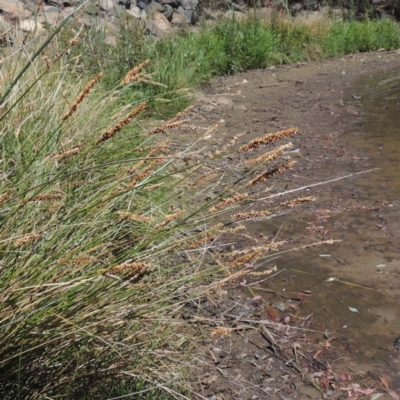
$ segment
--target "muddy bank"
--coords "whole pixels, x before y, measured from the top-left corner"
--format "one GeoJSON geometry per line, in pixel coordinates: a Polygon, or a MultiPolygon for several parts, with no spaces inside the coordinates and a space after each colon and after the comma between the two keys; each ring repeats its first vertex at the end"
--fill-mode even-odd
{"type": "MultiPolygon", "coordinates": [[[[290,139],[300,151],[300,158],[292,154],[298,162],[291,172],[273,178],[271,193],[305,187],[297,195],[317,196],[317,201],[292,210],[288,214],[271,221],[246,223],[254,238],[262,236],[286,241],[293,246],[334,238],[343,242],[279,257],[264,268],[276,267],[279,275],[252,287],[253,293],[228,291],[222,300],[201,305],[200,309],[208,319],[218,320],[234,329],[228,337],[217,338],[205,344],[210,351],[200,359],[204,373],[198,381],[204,397],[218,399],[277,398],[323,398],[314,385],[321,387],[330,398],[343,398],[357,393],[355,384],[360,385],[358,395],[382,393],[381,399],[392,398],[385,386],[399,392],[399,356],[393,344],[400,333],[400,320],[397,306],[400,296],[399,224],[397,220],[400,204],[395,170],[385,164],[397,142],[388,143],[362,133],[370,133],[373,126],[368,114],[376,113],[374,119],[379,119],[379,108],[392,107],[396,113],[397,102],[374,103],[383,81],[393,79],[391,72],[400,69],[399,52],[382,52],[346,56],[324,62],[272,68],[216,79],[198,95],[195,112],[199,120],[214,123],[222,118],[227,122],[213,137],[216,149],[224,142],[243,132],[243,141],[274,131],[298,125],[301,134],[290,139]],[[381,169],[318,186],[312,184],[375,168],[381,169]],[[255,321],[271,320],[278,318],[281,326],[267,325],[272,338],[255,321]],[[293,329],[283,329],[284,320],[293,329]]],[[[261,199],[252,209],[268,208],[270,201],[261,199]]]]}

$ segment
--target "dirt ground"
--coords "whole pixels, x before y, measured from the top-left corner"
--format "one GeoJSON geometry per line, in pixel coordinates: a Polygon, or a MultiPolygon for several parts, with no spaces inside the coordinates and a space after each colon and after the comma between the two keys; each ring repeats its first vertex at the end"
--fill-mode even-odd
{"type": "MultiPolygon", "coordinates": [[[[387,219],[395,220],[400,204],[384,195],[387,187],[380,176],[375,176],[376,183],[366,174],[360,178],[366,187],[373,184],[380,188],[377,195],[363,196],[365,190],[354,177],[344,186],[337,182],[316,186],[312,184],[363,171],[376,166],[361,141],[346,139],[350,132],[360,131],[368,122],[360,102],[361,91],[369,77],[382,76],[400,68],[400,51],[378,51],[313,63],[268,68],[216,79],[198,94],[194,112],[198,121],[212,124],[224,118],[225,124],[214,134],[215,147],[245,131],[244,142],[267,133],[296,126],[300,133],[290,139],[301,154],[291,153],[297,163],[291,172],[274,177],[272,193],[302,187],[307,188],[298,194],[318,197],[312,205],[303,205],[280,220],[261,223],[249,222],[248,229],[255,238],[261,235],[283,239],[293,246],[329,239],[342,239],[344,243],[326,247],[277,260],[277,278],[242,290],[235,289],[222,291],[219,296],[194,305],[188,311],[187,319],[207,321],[213,326],[228,328],[228,334],[218,334],[198,345],[202,352],[194,362],[196,386],[201,399],[295,399],[346,398],[397,399],[400,387],[399,356],[393,343],[400,334],[400,321],[397,306],[400,296],[399,224],[388,227],[387,219]],[[390,272],[376,276],[376,267],[381,262],[389,264],[390,272]],[[338,278],[353,284],[335,286],[338,278]],[[364,287],[374,287],[369,293],[364,287]],[[368,313],[358,312],[368,307],[368,313]]],[[[270,203],[262,200],[253,207],[260,209],[270,203]]],[[[371,84],[369,90],[378,87],[371,84]]]]}

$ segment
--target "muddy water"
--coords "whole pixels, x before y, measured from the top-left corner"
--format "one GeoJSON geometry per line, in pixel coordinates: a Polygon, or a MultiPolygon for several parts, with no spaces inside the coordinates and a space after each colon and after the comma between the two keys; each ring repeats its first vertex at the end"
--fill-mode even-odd
{"type": "MultiPolygon", "coordinates": [[[[364,79],[343,98],[344,106],[352,107],[358,112],[352,117],[346,116],[346,125],[338,139],[342,153],[347,156],[344,169],[349,173],[377,168],[369,173],[342,180],[304,193],[316,195],[319,200],[310,207],[276,220],[273,232],[278,238],[290,240],[293,246],[306,240],[310,242],[326,238],[342,239],[341,243],[293,253],[274,260],[266,266],[276,265],[282,272],[264,284],[260,291],[268,297],[271,290],[276,291],[271,300],[283,315],[291,314],[293,323],[299,323],[304,316],[312,315],[308,322],[309,327],[330,332],[330,336],[336,338],[332,343],[332,348],[338,347],[346,357],[336,361],[344,369],[369,373],[373,379],[384,375],[393,390],[400,391],[400,352],[394,348],[394,342],[400,335],[400,72],[364,79]],[[311,297],[305,297],[300,305],[297,299],[299,291],[310,291],[311,297]],[[290,303],[299,305],[302,309],[298,317],[290,307],[290,303]]],[[[271,221],[264,222],[253,223],[252,229],[258,232],[271,231],[271,221]]],[[[325,160],[325,167],[329,168],[336,160],[325,160]]]]}

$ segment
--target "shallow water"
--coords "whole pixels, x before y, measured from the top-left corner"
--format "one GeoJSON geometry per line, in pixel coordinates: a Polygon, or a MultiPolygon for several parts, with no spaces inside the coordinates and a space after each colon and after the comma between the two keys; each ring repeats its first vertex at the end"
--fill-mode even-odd
{"type": "MultiPolygon", "coordinates": [[[[329,190],[319,190],[319,201],[310,208],[296,212],[275,221],[273,231],[283,238],[290,238],[294,246],[308,235],[312,237],[317,232],[320,237],[342,239],[341,243],[294,253],[272,261],[279,268],[286,268],[278,276],[264,283],[261,292],[267,294],[270,289],[282,294],[275,297],[275,306],[285,314],[294,313],[288,306],[291,301],[286,298],[296,298],[298,292],[306,290],[312,293],[301,306],[301,316],[312,314],[313,328],[320,330],[327,330],[338,339],[331,343],[341,348],[348,357],[340,362],[341,367],[370,373],[372,377],[385,376],[393,390],[400,390],[400,354],[394,347],[394,342],[400,335],[400,71],[393,73],[361,80],[356,90],[346,94],[343,100],[345,106],[352,106],[360,112],[352,118],[347,117],[346,126],[338,140],[344,154],[351,154],[344,168],[350,173],[377,168],[373,171],[329,184],[329,190]]],[[[267,229],[266,222],[253,223],[250,229],[261,233],[272,228],[269,220],[267,229]]],[[[326,165],[329,169],[329,160],[326,165]]]]}

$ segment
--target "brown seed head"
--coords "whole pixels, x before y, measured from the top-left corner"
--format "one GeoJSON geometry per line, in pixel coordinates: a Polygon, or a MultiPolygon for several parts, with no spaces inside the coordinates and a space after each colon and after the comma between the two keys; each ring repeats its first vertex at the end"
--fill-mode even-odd
{"type": "Polygon", "coordinates": [[[152,135],[160,133],[166,133],[167,130],[173,129],[180,126],[186,122],[186,120],[181,120],[183,121],[176,121],[170,122],[172,121],[167,121],[164,125],[155,128],[149,132],[148,131],[148,135],[152,135]]]}
{"type": "Polygon", "coordinates": [[[260,146],[261,145],[265,145],[273,143],[278,140],[295,134],[299,131],[297,127],[293,128],[292,128],[280,131],[263,136],[252,140],[248,143],[242,146],[241,145],[240,151],[248,151],[256,148],[260,146]]]}
{"type": "Polygon", "coordinates": [[[96,144],[99,144],[113,137],[117,133],[126,125],[137,115],[146,108],[147,103],[144,102],[134,109],[123,118],[120,120],[112,127],[103,132],[102,136],[97,140],[96,144]]]}
{"type": "Polygon", "coordinates": [[[14,242],[14,246],[19,247],[27,243],[29,243],[37,240],[41,238],[42,238],[43,235],[41,234],[28,234],[18,239],[14,242]]]}
{"type": "Polygon", "coordinates": [[[149,175],[153,171],[154,167],[161,163],[165,161],[165,160],[161,158],[162,159],[157,159],[153,161],[149,165],[148,167],[147,167],[136,175],[130,184],[127,186],[126,191],[128,191],[134,188],[137,184],[139,182],[149,175]]]}
{"type": "Polygon", "coordinates": [[[150,60],[145,60],[145,61],[131,69],[125,76],[123,80],[121,81],[121,85],[125,85],[135,81],[138,79],[138,76],[141,70],[150,63],[150,60]]]}
{"type": "Polygon", "coordinates": [[[137,274],[142,272],[150,266],[147,263],[143,262],[135,262],[133,263],[127,263],[118,265],[106,272],[109,274],[113,274],[115,275],[128,272],[130,276],[132,273],[137,274]]]}
{"type": "Polygon", "coordinates": [[[5,194],[0,197],[0,206],[4,204],[8,199],[9,198],[11,193],[12,193],[12,189],[8,189],[5,194]]]}
{"type": "Polygon", "coordinates": [[[246,193],[242,193],[244,194],[239,194],[231,198],[225,199],[227,200],[222,201],[215,206],[209,209],[210,212],[213,213],[224,209],[229,206],[239,202],[244,199],[248,197],[248,194],[246,193]]]}
{"type": "Polygon", "coordinates": [[[282,172],[296,164],[296,161],[290,161],[288,163],[273,169],[274,170],[267,171],[259,174],[245,185],[247,188],[251,187],[260,182],[266,180],[270,177],[282,172]]]}
{"type": "Polygon", "coordinates": [[[301,204],[307,202],[315,201],[316,199],[316,198],[312,196],[307,196],[309,197],[303,197],[297,198],[293,200],[286,201],[281,203],[280,205],[284,207],[293,207],[299,204],[301,204]]]}
{"type": "Polygon", "coordinates": [[[55,160],[61,160],[79,154],[80,148],[83,146],[76,146],[72,148],[71,149],[59,152],[53,155],[51,158],[55,160]]]}
{"type": "Polygon", "coordinates": [[[77,44],[79,40],[83,33],[84,29],[83,24],[82,26],[74,38],[72,39],[71,40],[69,44],[70,46],[71,47],[77,44]]]}
{"type": "Polygon", "coordinates": [[[251,165],[257,165],[272,161],[279,157],[285,150],[290,148],[294,146],[291,142],[281,146],[271,151],[267,152],[259,157],[255,159],[251,159],[246,162],[246,164],[251,165]]]}
{"type": "Polygon", "coordinates": [[[46,194],[42,195],[37,195],[27,201],[48,201],[59,200],[63,198],[63,194],[46,194]]]}
{"type": "Polygon", "coordinates": [[[237,222],[240,221],[252,220],[262,218],[272,214],[268,211],[252,211],[254,212],[242,213],[238,213],[232,216],[233,221],[237,222]]]}
{"type": "Polygon", "coordinates": [[[121,220],[128,220],[143,223],[148,223],[152,222],[153,219],[150,217],[143,216],[136,214],[128,212],[118,211],[117,213],[121,220]]]}
{"type": "Polygon", "coordinates": [[[178,210],[178,211],[172,214],[167,215],[165,219],[155,227],[155,229],[159,229],[169,224],[180,216],[186,211],[182,210],[178,210]]]}
{"type": "Polygon", "coordinates": [[[210,334],[210,337],[213,338],[221,336],[225,336],[230,335],[230,334],[233,330],[233,328],[225,327],[218,327],[220,328],[213,329],[210,334]]]}
{"type": "Polygon", "coordinates": [[[61,119],[64,121],[75,113],[79,104],[80,104],[89,93],[90,91],[98,81],[99,81],[103,74],[101,73],[100,73],[92,79],[78,96],[73,103],[69,111],[63,115],[61,119]]]}

